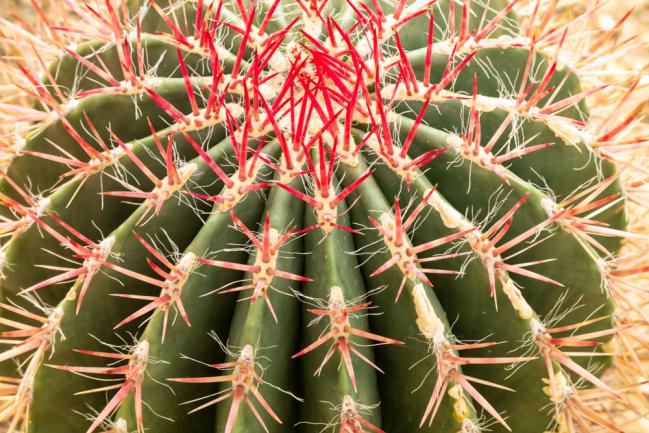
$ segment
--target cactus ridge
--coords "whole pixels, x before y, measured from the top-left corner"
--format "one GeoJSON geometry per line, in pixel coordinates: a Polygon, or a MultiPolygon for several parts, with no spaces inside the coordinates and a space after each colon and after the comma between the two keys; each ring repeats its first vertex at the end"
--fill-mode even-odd
{"type": "Polygon", "coordinates": [[[136,1],[106,2],[63,2],[89,24],[81,29],[49,25],[32,46],[38,70],[18,61],[25,83],[20,86],[36,103],[19,111],[17,130],[25,139],[6,162],[0,177],[1,233],[0,334],[7,349],[0,353],[1,383],[7,390],[0,413],[10,432],[289,432],[524,432],[623,431],[589,406],[592,392],[622,402],[623,395],[600,376],[613,363],[612,338],[629,327],[615,315],[616,281],[647,270],[618,264],[622,240],[639,237],[628,230],[619,158],[611,143],[621,146],[633,117],[616,114],[600,124],[591,121],[585,100],[607,86],[583,87],[580,75],[593,59],[569,56],[570,24],[549,25],[554,8],[545,1],[456,0],[136,1]]]}

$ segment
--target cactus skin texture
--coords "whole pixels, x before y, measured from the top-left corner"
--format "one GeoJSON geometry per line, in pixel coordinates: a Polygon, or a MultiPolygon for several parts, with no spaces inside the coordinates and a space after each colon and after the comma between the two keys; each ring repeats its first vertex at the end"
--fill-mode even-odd
{"type": "Polygon", "coordinates": [[[593,133],[579,75],[560,59],[568,27],[549,25],[552,11],[539,7],[521,26],[516,1],[452,0],[153,1],[65,3],[89,23],[83,30],[50,27],[28,55],[38,58],[42,43],[60,54],[50,63],[18,62],[35,105],[22,112],[32,126],[0,179],[2,226],[2,378],[6,391],[0,413],[10,432],[46,433],[95,432],[339,432],[435,433],[519,432],[623,431],[590,407],[581,395],[595,392],[615,400],[623,397],[600,377],[611,364],[610,341],[619,329],[607,283],[612,274],[635,273],[611,267],[626,232],[625,197],[616,166],[595,144],[613,141],[629,122],[621,117],[593,133]],[[79,42],[71,47],[64,43],[72,34],[79,42]]]}

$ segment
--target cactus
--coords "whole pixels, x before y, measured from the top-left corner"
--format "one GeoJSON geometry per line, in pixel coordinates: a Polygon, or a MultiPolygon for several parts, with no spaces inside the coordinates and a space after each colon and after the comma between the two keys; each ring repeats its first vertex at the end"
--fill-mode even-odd
{"type": "Polygon", "coordinates": [[[0,417],[9,432],[320,432],[528,432],[623,431],[593,406],[592,395],[624,405],[623,392],[601,377],[616,356],[615,335],[640,325],[623,321],[614,304],[621,279],[648,270],[619,260],[622,239],[639,237],[627,229],[626,200],[616,148],[643,142],[627,134],[639,111],[625,117],[620,107],[601,125],[591,120],[585,100],[608,90],[603,86],[582,86],[578,62],[565,54],[571,24],[550,24],[556,1],[442,0],[165,1],[61,2],[84,21],[76,26],[59,25],[37,6],[42,28],[32,33],[5,22],[18,35],[4,43],[16,56],[17,84],[33,105],[3,109],[15,117],[18,136],[0,176],[2,263],[0,330],[2,383],[0,417]]]}

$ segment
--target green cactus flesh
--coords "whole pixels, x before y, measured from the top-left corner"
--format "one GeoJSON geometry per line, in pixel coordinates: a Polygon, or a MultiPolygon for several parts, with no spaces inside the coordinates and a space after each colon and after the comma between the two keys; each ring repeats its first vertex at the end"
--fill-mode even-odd
{"type": "Polygon", "coordinates": [[[506,1],[315,1],[199,2],[131,2],[126,10],[105,7],[107,36],[69,49],[41,75],[25,70],[38,90],[39,109],[53,112],[52,119],[26,137],[24,150],[14,158],[0,181],[4,225],[1,322],[9,347],[0,355],[2,376],[22,379],[4,416],[12,430],[32,433],[109,432],[335,432],[443,433],[564,431],[573,390],[592,387],[615,394],[599,377],[611,362],[603,344],[613,335],[613,306],[605,290],[606,261],[616,254],[625,228],[624,197],[615,166],[590,146],[585,127],[589,122],[578,75],[557,61],[561,37],[536,47],[506,1]]]}

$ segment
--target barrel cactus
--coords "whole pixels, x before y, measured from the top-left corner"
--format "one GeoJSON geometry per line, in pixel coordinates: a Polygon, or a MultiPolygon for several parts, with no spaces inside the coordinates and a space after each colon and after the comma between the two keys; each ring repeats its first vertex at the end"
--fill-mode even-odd
{"type": "Polygon", "coordinates": [[[9,432],[50,433],[89,432],[415,432],[464,433],[510,431],[532,433],[623,429],[594,409],[588,395],[624,402],[623,393],[601,378],[618,351],[613,335],[632,326],[614,313],[615,281],[646,269],[619,266],[621,239],[635,237],[626,227],[626,197],[613,144],[629,145],[628,129],[640,112],[625,116],[619,105],[605,122],[590,122],[586,99],[608,89],[582,85],[579,72],[564,49],[571,27],[551,20],[557,2],[488,0],[301,0],[65,1],[60,4],[81,18],[75,26],[61,25],[37,5],[39,28],[3,23],[16,34],[3,44],[18,71],[15,82],[31,105],[1,108],[14,116],[17,139],[5,151],[0,187],[2,225],[1,333],[2,403],[0,415],[9,432]]]}

